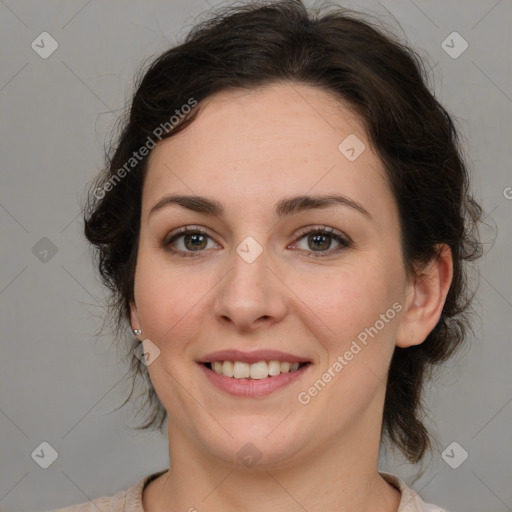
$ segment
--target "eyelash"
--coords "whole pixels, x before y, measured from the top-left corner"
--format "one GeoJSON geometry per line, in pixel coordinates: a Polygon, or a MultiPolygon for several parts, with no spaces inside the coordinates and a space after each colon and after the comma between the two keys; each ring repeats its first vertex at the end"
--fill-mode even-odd
{"type": "MultiPolygon", "coordinates": [[[[298,241],[308,235],[317,234],[328,235],[342,246],[334,250],[330,249],[326,251],[306,251],[310,253],[307,257],[320,258],[330,256],[352,246],[352,242],[348,238],[344,238],[342,235],[335,232],[333,228],[321,227],[307,228],[299,233],[297,240],[298,241]]],[[[200,234],[205,236],[211,238],[206,231],[196,226],[189,226],[181,228],[163,240],[161,244],[161,248],[165,249],[180,257],[199,257],[206,250],[196,251],[181,251],[172,248],[171,245],[177,239],[188,234],[200,234]]],[[[299,251],[305,251],[304,249],[299,249],[299,251]]]]}

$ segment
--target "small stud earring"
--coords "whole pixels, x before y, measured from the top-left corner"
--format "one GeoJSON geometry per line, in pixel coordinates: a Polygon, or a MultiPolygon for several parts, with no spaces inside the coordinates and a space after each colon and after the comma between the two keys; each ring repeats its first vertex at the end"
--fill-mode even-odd
{"type": "Polygon", "coordinates": [[[139,335],[143,332],[139,329],[133,329],[133,333],[136,335],[139,335]]]}

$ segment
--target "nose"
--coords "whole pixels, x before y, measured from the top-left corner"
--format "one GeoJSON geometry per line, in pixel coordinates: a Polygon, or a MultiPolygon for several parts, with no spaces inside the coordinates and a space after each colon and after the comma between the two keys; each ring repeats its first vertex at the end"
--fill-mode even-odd
{"type": "Polygon", "coordinates": [[[285,286],[278,276],[276,270],[271,268],[271,258],[267,257],[268,252],[265,248],[254,261],[245,258],[234,250],[230,262],[230,269],[219,284],[213,308],[215,318],[238,333],[248,333],[279,322],[285,317],[288,303],[285,286]]]}

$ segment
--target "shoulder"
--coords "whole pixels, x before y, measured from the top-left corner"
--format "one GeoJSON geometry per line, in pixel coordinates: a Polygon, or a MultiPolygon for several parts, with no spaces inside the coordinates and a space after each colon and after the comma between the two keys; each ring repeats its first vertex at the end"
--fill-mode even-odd
{"type": "Polygon", "coordinates": [[[142,505],[142,496],[144,487],[167,470],[149,475],[143,478],[136,483],[125,490],[123,490],[112,496],[105,496],[94,499],[91,501],[81,503],[63,508],[56,509],[47,512],[139,512],[144,512],[142,505]]]}
{"type": "Polygon", "coordinates": [[[143,508],[134,508],[128,509],[129,501],[128,497],[134,494],[133,491],[140,486],[140,481],[139,483],[110,497],[105,496],[94,499],[91,501],[85,502],[62,508],[57,509],[51,512],[119,512],[124,512],[128,510],[133,510],[133,512],[143,512],[143,508]]]}
{"type": "Polygon", "coordinates": [[[412,489],[399,477],[389,473],[379,472],[382,477],[401,492],[402,496],[399,508],[400,512],[449,512],[435,505],[424,502],[418,494],[412,489]]]}

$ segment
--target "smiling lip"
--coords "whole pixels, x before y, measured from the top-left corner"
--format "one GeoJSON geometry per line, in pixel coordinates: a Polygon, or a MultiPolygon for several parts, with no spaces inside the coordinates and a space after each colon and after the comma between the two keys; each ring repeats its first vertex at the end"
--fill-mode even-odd
{"type": "Polygon", "coordinates": [[[268,395],[284,387],[298,379],[311,367],[311,360],[289,353],[272,350],[259,350],[248,352],[230,349],[209,353],[197,361],[207,379],[217,388],[231,395],[241,397],[260,397],[268,395]],[[239,379],[218,374],[208,367],[206,363],[229,361],[253,364],[261,361],[273,361],[296,363],[304,363],[295,371],[261,379],[243,378],[239,379]]]}
{"type": "Polygon", "coordinates": [[[204,364],[199,363],[199,366],[209,381],[217,388],[231,395],[239,397],[260,397],[268,395],[286,386],[301,377],[309,368],[312,364],[306,364],[292,372],[257,380],[248,378],[237,379],[218,374],[210,369],[204,364]]]}
{"type": "Polygon", "coordinates": [[[218,361],[238,361],[252,364],[261,361],[269,361],[274,360],[282,362],[286,362],[295,363],[293,362],[303,363],[312,362],[307,359],[292,354],[279,351],[269,350],[258,350],[251,352],[245,352],[237,350],[225,350],[221,351],[217,351],[206,355],[197,361],[199,363],[210,363],[218,361]]]}

